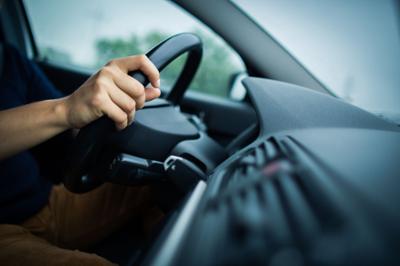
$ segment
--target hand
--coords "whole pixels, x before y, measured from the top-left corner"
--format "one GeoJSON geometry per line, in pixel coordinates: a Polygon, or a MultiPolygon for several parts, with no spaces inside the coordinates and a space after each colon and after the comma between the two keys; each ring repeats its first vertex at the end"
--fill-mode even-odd
{"type": "Polygon", "coordinates": [[[71,95],[65,98],[65,106],[67,122],[70,128],[81,128],[91,122],[105,115],[112,119],[119,130],[123,129],[134,120],[135,111],[143,107],[145,102],[151,100],[160,96],[160,88],[159,72],[150,60],[144,55],[132,56],[112,60],[91,77],[71,95]],[[148,77],[152,87],[146,88],[136,80],[127,74],[129,71],[140,70],[148,77]]]}

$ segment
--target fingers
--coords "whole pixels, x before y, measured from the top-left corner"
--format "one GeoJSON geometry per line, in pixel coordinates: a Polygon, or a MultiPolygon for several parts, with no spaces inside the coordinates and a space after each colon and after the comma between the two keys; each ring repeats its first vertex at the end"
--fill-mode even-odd
{"type": "Polygon", "coordinates": [[[142,71],[148,78],[153,87],[158,88],[160,87],[160,75],[158,70],[153,63],[149,60],[147,56],[143,55],[139,55],[135,56],[131,56],[117,59],[111,61],[108,65],[117,65],[125,74],[131,71],[138,70],[142,71]]]}
{"type": "MultiPolygon", "coordinates": [[[[124,81],[128,84],[122,84],[121,79],[115,78],[114,76],[113,80],[109,79],[103,79],[102,85],[103,89],[107,96],[102,98],[108,98],[104,104],[101,111],[114,121],[118,130],[120,130],[132,123],[136,110],[142,108],[144,105],[146,98],[145,90],[141,84],[134,79],[130,80],[128,79],[124,81]],[[121,115],[121,111],[125,113],[125,115],[121,115]],[[115,80],[119,80],[119,82],[112,82],[115,80]],[[126,87],[130,84],[129,88],[126,87]]],[[[158,94],[154,92],[152,98],[156,97],[158,94]]],[[[127,77],[130,77],[125,74],[127,77]]]]}
{"type": "Polygon", "coordinates": [[[132,56],[113,60],[100,70],[95,77],[97,86],[97,93],[102,95],[100,110],[115,122],[117,129],[121,130],[132,122],[136,111],[144,106],[145,101],[151,100],[160,96],[159,84],[159,73],[157,69],[149,59],[145,56],[132,56]],[[143,85],[133,78],[126,74],[134,70],[141,70],[150,80],[152,87],[145,89],[143,85]]]}
{"type": "Polygon", "coordinates": [[[111,83],[107,86],[107,91],[112,101],[119,107],[128,114],[129,114],[136,109],[136,105],[137,105],[136,101],[127,94],[122,90],[118,88],[115,84],[111,83]]]}
{"type": "MultiPolygon", "coordinates": [[[[157,85],[150,88],[145,89],[143,85],[133,78],[125,73],[123,69],[117,67],[113,70],[114,74],[114,81],[117,85],[122,90],[136,100],[136,108],[139,109],[144,106],[144,101],[152,100],[160,96],[161,93],[159,89],[159,80],[156,81],[157,85]],[[145,94],[145,97],[142,95],[145,94]]],[[[108,64],[123,65],[123,60],[127,58],[122,58],[120,59],[116,59],[116,62],[112,61],[113,62],[108,64]]],[[[147,57],[135,56],[137,57],[127,57],[130,58],[136,58],[137,60],[141,58],[145,58],[150,62],[151,66],[155,68],[151,61],[147,59],[147,57]]],[[[159,74],[157,69],[155,69],[157,72],[155,78],[159,78],[159,74]]]]}
{"type": "Polygon", "coordinates": [[[114,81],[117,86],[128,95],[135,100],[136,104],[136,109],[141,109],[144,105],[146,99],[145,96],[145,89],[143,85],[133,78],[119,70],[118,70],[115,76],[114,77],[114,81]]]}
{"type": "Polygon", "coordinates": [[[125,128],[128,124],[128,116],[126,112],[125,112],[108,97],[107,97],[102,106],[102,112],[115,122],[115,124],[118,130],[121,130],[125,128]]]}
{"type": "Polygon", "coordinates": [[[106,91],[113,104],[117,106],[120,109],[125,112],[127,120],[127,122],[115,121],[112,117],[120,117],[119,110],[117,115],[113,113],[115,109],[108,108],[108,113],[106,114],[116,122],[116,126],[118,129],[122,129],[131,124],[134,118],[135,113],[136,109],[139,109],[143,107],[145,101],[145,97],[144,93],[138,96],[134,99],[127,94],[122,90],[117,87],[114,83],[110,82],[106,87],[106,91]]]}

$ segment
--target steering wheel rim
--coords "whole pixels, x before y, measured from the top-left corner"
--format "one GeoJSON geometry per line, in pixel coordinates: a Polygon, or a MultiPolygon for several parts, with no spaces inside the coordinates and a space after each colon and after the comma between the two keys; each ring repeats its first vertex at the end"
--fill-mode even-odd
{"type": "MultiPolygon", "coordinates": [[[[96,164],[100,158],[100,154],[104,147],[109,136],[116,131],[114,124],[108,117],[103,116],[82,128],[71,147],[65,170],[64,185],[71,191],[77,193],[83,193],[91,190],[102,184],[105,181],[101,177],[101,167],[96,168],[96,164]]],[[[159,71],[162,71],[168,64],[181,55],[187,52],[188,54],[185,64],[174,86],[166,98],[172,105],[178,105],[187,89],[195,74],[201,61],[202,53],[202,43],[199,37],[191,33],[182,33],[173,36],[160,43],[150,50],[146,55],[153,63],[159,71]]],[[[147,78],[140,70],[127,73],[145,86],[149,83],[147,78]]]]}

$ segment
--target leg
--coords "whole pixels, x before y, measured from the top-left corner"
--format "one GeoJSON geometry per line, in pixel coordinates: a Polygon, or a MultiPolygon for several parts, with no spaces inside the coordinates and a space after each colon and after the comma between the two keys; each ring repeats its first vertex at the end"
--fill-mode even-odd
{"type": "Polygon", "coordinates": [[[45,240],[33,235],[27,230],[20,226],[2,224],[4,225],[0,225],[0,265],[63,265],[105,265],[115,265],[110,262],[94,254],[90,254],[74,250],[67,250],[52,245],[45,240]]]}
{"type": "Polygon", "coordinates": [[[100,187],[90,192],[83,194],[75,194],[70,192],[63,186],[55,186],[52,191],[48,205],[36,215],[25,222],[22,225],[34,234],[47,240],[61,247],[80,249],[85,248],[93,244],[102,239],[117,229],[123,224],[132,219],[139,223],[142,218],[152,207],[151,193],[149,187],[129,187],[111,184],[105,184],[100,187]]]}

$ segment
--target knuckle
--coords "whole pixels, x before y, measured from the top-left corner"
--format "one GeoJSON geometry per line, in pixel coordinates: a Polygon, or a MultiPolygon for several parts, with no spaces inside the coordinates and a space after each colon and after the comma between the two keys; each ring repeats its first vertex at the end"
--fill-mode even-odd
{"type": "Polygon", "coordinates": [[[141,85],[138,92],[139,94],[139,96],[144,96],[145,94],[145,88],[142,86],[141,85]]]}
{"type": "Polygon", "coordinates": [[[142,54],[137,56],[137,60],[138,60],[140,64],[146,64],[149,60],[146,55],[142,54]]]}
{"type": "Polygon", "coordinates": [[[139,96],[144,95],[145,91],[145,89],[143,85],[138,82],[136,87],[135,88],[135,95],[139,96]]]}
{"type": "Polygon", "coordinates": [[[99,76],[109,76],[113,75],[113,67],[109,65],[107,66],[105,66],[101,68],[99,72],[99,76]]]}
{"type": "Polygon", "coordinates": [[[136,105],[138,109],[142,109],[144,106],[144,102],[145,101],[141,100],[139,101],[138,101],[137,105],[136,105]]]}
{"type": "Polygon", "coordinates": [[[160,79],[160,74],[157,68],[154,74],[156,79],[160,79]]]}
{"type": "Polygon", "coordinates": [[[109,61],[104,65],[107,67],[112,67],[116,65],[117,63],[116,64],[116,59],[113,59],[109,61]]]}
{"type": "Polygon", "coordinates": [[[104,97],[102,93],[95,93],[91,99],[90,103],[91,105],[92,106],[97,108],[101,106],[102,105],[104,101],[104,97]]]}
{"type": "Polygon", "coordinates": [[[106,86],[106,82],[104,78],[99,77],[97,78],[96,79],[94,83],[93,90],[94,94],[98,94],[102,93],[106,86]]]}
{"type": "Polygon", "coordinates": [[[134,111],[136,107],[136,102],[134,100],[130,100],[127,104],[127,110],[130,112],[134,111]]]}

